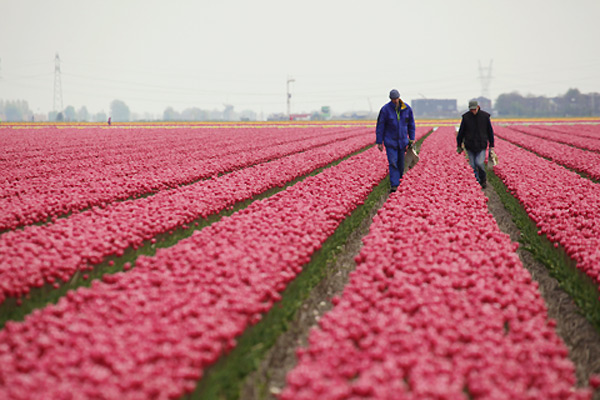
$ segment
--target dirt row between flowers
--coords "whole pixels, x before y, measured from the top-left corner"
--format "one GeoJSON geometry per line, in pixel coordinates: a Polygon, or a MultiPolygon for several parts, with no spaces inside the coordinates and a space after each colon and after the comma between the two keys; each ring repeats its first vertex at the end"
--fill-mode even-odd
{"type": "MultiPolygon", "coordinates": [[[[286,375],[296,364],[296,348],[307,346],[308,333],[312,327],[316,326],[321,316],[332,308],[331,298],[342,293],[351,273],[356,267],[354,257],[359,254],[362,247],[362,238],[368,234],[372,219],[388,198],[386,194],[375,205],[369,215],[349,237],[335,260],[330,262],[328,274],[316,287],[299,309],[286,332],[282,334],[252,374],[247,378],[240,394],[241,400],[275,400],[286,383],[286,375]]],[[[551,276],[545,265],[535,259],[532,253],[521,246],[517,252],[524,266],[539,285],[539,289],[548,309],[548,316],[557,322],[556,331],[569,349],[569,357],[575,365],[578,386],[588,386],[590,376],[600,374],[600,332],[593,327],[581,313],[571,297],[560,288],[560,283],[551,276]]],[[[500,197],[491,184],[484,191],[489,200],[488,207],[503,232],[509,235],[513,242],[519,242],[522,233],[513,220],[513,215],[508,211],[500,197]]],[[[600,400],[600,388],[594,392],[593,400],[600,400]]]]}

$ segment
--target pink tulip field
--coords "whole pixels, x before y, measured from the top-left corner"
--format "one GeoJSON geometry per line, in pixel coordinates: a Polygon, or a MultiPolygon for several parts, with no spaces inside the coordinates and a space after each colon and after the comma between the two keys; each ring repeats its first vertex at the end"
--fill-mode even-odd
{"type": "MultiPolygon", "coordinates": [[[[524,133],[510,128],[498,127],[495,131],[498,137],[503,138],[517,145],[532,151],[539,155],[550,159],[569,168],[586,174],[596,180],[600,180],[600,150],[590,151],[578,148],[549,139],[545,139],[541,137],[524,133]]],[[[580,147],[585,146],[600,145],[600,140],[585,138],[576,139],[581,143],[580,147]]]]}
{"type": "Polygon", "coordinates": [[[77,270],[86,270],[111,255],[121,255],[129,247],[136,248],[157,235],[183,226],[199,218],[205,218],[237,203],[245,200],[311,172],[364,147],[371,143],[372,139],[364,135],[334,142],[330,145],[311,149],[280,158],[268,163],[259,164],[208,180],[202,180],[190,185],[162,191],[153,196],[138,199],[112,203],[103,208],[97,207],[45,225],[31,225],[22,230],[15,230],[0,236],[0,283],[2,287],[0,302],[7,297],[20,297],[34,287],[41,287],[45,282],[55,283],[59,279],[66,283],[77,270]]]}
{"type": "Polygon", "coordinates": [[[325,316],[311,333],[308,348],[298,350],[299,364],[288,376],[288,386],[281,399],[345,399],[349,398],[398,399],[466,399],[470,398],[569,399],[590,399],[588,391],[573,391],[573,367],[566,357],[568,351],[553,331],[553,322],[548,320],[544,305],[529,274],[522,266],[509,237],[500,231],[494,219],[487,211],[486,200],[463,157],[453,153],[454,129],[444,128],[423,143],[420,163],[406,175],[399,191],[391,196],[375,219],[362,251],[357,258],[357,268],[341,297],[335,300],[335,308],[325,316]],[[459,185],[447,182],[466,182],[459,185]]]}
{"type": "Polygon", "coordinates": [[[495,167],[495,171],[515,197],[520,201],[530,217],[539,226],[539,234],[547,236],[551,242],[561,245],[572,260],[577,263],[577,268],[586,273],[596,284],[600,286],[600,185],[582,177],[576,173],[502,140],[498,140],[496,146],[498,156],[505,161],[495,167]]]}
{"type": "Polygon", "coordinates": [[[297,358],[270,399],[536,399],[598,399],[599,375],[582,384],[576,375],[576,366],[534,279],[517,253],[520,246],[502,231],[488,207],[490,190],[514,200],[551,250],[563,255],[594,289],[600,285],[600,123],[506,123],[494,125],[499,163],[488,171],[498,183],[482,191],[463,153],[457,155],[455,123],[417,123],[419,162],[405,173],[397,192],[390,194],[386,153],[376,149],[374,121],[164,125],[116,124],[112,126],[29,124],[0,125],[0,399],[239,399],[240,386],[280,335],[284,334],[306,298],[329,273],[329,261],[338,257],[347,238],[375,214],[352,265],[354,269],[342,291],[324,300],[332,307],[310,328],[305,345],[293,344],[297,358]]]}
{"type": "Polygon", "coordinates": [[[31,314],[24,323],[8,323],[0,335],[1,380],[5,383],[3,395],[12,398],[28,398],[37,391],[59,397],[64,390],[63,383],[79,396],[93,398],[108,393],[110,398],[145,398],[180,396],[192,390],[205,367],[215,362],[220,353],[235,346],[235,338],[254,322],[280,298],[279,294],[347,214],[355,208],[386,175],[386,165],[376,162],[378,151],[371,149],[265,200],[255,202],[251,206],[204,229],[170,248],[158,251],[156,257],[139,259],[132,271],[106,276],[90,288],[72,292],[57,304],[31,314]],[[343,179],[352,172],[355,179],[343,179]],[[96,342],[102,346],[89,346],[96,342]]]}
{"type": "Polygon", "coordinates": [[[600,140],[600,132],[597,128],[596,124],[590,125],[579,124],[577,125],[569,124],[571,125],[557,125],[559,126],[551,125],[545,125],[542,127],[546,130],[549,130],[560,133],[564,135],[577,136],[588,138],[592,138],[600,140]]]}
{"type": "Polygon", "coordinates": [[[512,129],[532,136],[565,144],[587,150],[600,151],[600,136],[591,136],[584,134],[586,133],[581,134],[579,129],[575,130],[572,126],[571,129],[558,128],[549,129],[543,126],[523,126],[521,127],[512,127],[512,129]]]}
{"type": "MultiPolygon", "coordinates": [[[[21,143],[8,147],[6,160],[2,160],[2,169],[7,171],[0,190],[0,208],[4,210],[0,222],[0,230],[12,229],[94,206],[104,206],[111,202],[139,196],[156,191],[194,182],[227,172],[334,142],[352,135],[361,135],[361,130],[352,129],[341,132],[335,128],[309,132],[299,135],[299,130],[292,130],[283,135],[275,128],[248,132],[242,140],[234,141],[226,135],[217,136],[216,141],[207,149],[197,147],[197,142],[211,142],[210,133],[192,135],[186,132],[176,136],[158,132],[139,132],[123,130],[108,135],[101,130],[82,133],[74,131],[89,140],[99,139],[107,146],[106,150],[96,142],[83,161],[78,159],[81,149],[67,141],[74,133],[66,137],[62,147],[55,148],[51,142],[42,145],[50,154],[50,161],[37,155],[39,151],[34,148],[30,157],[26,157],[23,161],[13,160],[26,150],[20,151],[21,143]],[[48,173],[46,164],[57,159],[57,173],[48,173]],[[150,148],[144,143],[138,144],[146,139],[152,144],[150,148]],[[34,173],[40,167],[40,174],[34,173]]],[[[28,139],[30,135],[37,135],[39,141],[44,141],[45,133],[33,132],[18,133],[28,139]]]]}

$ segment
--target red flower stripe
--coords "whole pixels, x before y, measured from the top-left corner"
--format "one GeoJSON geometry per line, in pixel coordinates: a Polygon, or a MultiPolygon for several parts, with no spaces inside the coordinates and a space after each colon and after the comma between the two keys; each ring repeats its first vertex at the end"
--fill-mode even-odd
{"type": "Polygon", "coordinates": [[[127,247],[138,248],[146,240],[222,210],[236,203],[244,201],[275,187],[282,186],[288,182],[346,156],[372,143],[374,138],[370,135],[361,135],[244,169],[209,180],[201,181],[191,185],[163,191],[149,197],[114,203],[104,208],[95,208],[43,226],[30,226],[0,235],[0,305],[7,297],[18,297],[28,293],[31,289],[47,283],[58,285],[57,280],[68,281],[77,270],[86,270],[111,255],[121,256],[127,247]]]}
{"type": "Polygon", "coordinates": [[[423,137],[430,132],[433,128],[427,127],[418,127],[416,128],[415,137],[415,141],[417,141],[423,137]]]}
{"type": "Polygon", "coordinates": [[[578,149],[568,145],[555,142],[519,132],[509,128],[496,127],[494,131],[496,136],[507,140],[512,143],[532,151],[539,155],[550,159],[560,164],[572,169],[586,174],[594,179],[600,179],[600,154],[595,152],[578,149]]]}
{"type": "Polygon", "coordinates": [[[155,257],[140,257],[131,271],[107,276],[87,287],[70,292],[55,305],[33,312],[22,322],[8,322],[0,334],[0,398],[22,399],[39,398],[103,398],[125,399],[176,398],[193,390],[204,369],[214,363],[222,353],[235,346],[235,338],[252,324],[280,298],[280,293],[298,273],[349,213],[362,203],[373,189],[387,174],[385,155],[372,148],[266,199],[252,203],[249,207],[205,228],[170,248],[158,250],[155,257]]]}
{"type": "Polygon", "coordinates": [[[70,174],[74,166],[79,170],[104,168],[110,166],[119,165],[120,171],[133,162],[147,168],[152,168],[154,164],[169,162],[165,155],[171,155],[177,160],[183,155],[201,159],[205,159],[242,152],[253,151],[263,148],[341,133],[341,129],[337,128],[307,129],[287,128],[282,136],[282,130],[254,128],[179,128],[175,130],[169,129],[129,129],[113,128],[109,130],[94,128],[57,130],[50,128],[43,129],[5,130],[1,136],[6,145],[5,157],[0,159],[0,165],[11,167],[3,177],[9,182],[16,179],[21,180],[59,174],[70,174]]]}
{"type": "MultiPolygon", "coordinates": [[[[139,149],[135,146],[147,134],[130,132],[96,138],[91,147],[78,149],[85,154],[84,160],[76,160],[60,167],[61,173],[48,174],[47,168],[52,168],[52,145],[57,140],[50,130],[36,138],[41,142],[48,138],[49,144],[42,144],[36,148],[36,154],[47,152],[50,162],[33,165],[42,166],[40,173],[34,172],[21,178],[22,169],[11,175],[12,163],[21,155],[17,152],[9,153],[3,162],[8,177],[0,186],[0,230],[12,229],[94,206],[103,206],[116,200],[122,200],[189,183],[234,170],[342,140],[350,136],[373,135],[369,129],[363,127],[344,130],[335,129],[331,134],[323,134],[323,129],[265,129],[265,133],[246,132],[234,129],[225,130],[214,130],[212,134],[196,135],[193,130],[181,132],[180,142],[173,138],[173,131],[162,131],[162,135],[156,135],[150,146],[139,149]],[[116,162],[111,161],[111,152],[104,154],[100,142],[113,140],[120,144],[116,162]],[[270,141],[276,133],[286,139],[282,144],[273,145],[270,141]],[[309,138],[299,141],[306,134],[309,138]]],[[[18,135],[14,130],[0,130],[0,141],[7,136],[18,135]]],[[[64,144],[69,151],[60,153],[59,157],[76,151],[64,144]]],[[[66,140],[82,132],[61,138],[66,140]]]]}
{"type": "Polygon", "coordinates": [[[288,385],[281,395],[280,400],[326,399],[331,400],[364,398],[381,399],[587,399],[591,397],[588,390],[575,390],[574,367],[567,357],[567,349],[554,331],[554,322],[548,320],[545,306],[530,275],[523,267],[508,236],[500,231],[492,215],[487,211],[486,199],[463,156],[455,153],[455,130],[449,127],[440,129],[423,142],[420,163],[405,175],[398,191],[389,198],[374,220],[348,284],[340,298],[334,298],[334,308],[319,321],[319,327],[312,330],[309,337],[309,346],[298,350],[299,363],[287,376],[288,385]]]}
{"type": "Polygon", "coordinates": [[[580,123],[576,124],[568,124],[540,125],[536,125],[538,128],[551,131],[573,136],[580,136],[585,138],[589,138],[596,139],[600,140],[600,125],[597,123],[591,124],[587,124],[580,123]]]}
{"type": "Polygon", "coordinates": [[[512,193],[521,203],[530,217],[538,226],[540,234],[545,234],[551,241],[563,246],[570,257],[577,262],[577,268],[584,272],[600,285],[600,185],[582,177],[575,173],[502,140],[498,140],[497,153],[501,161],[493,170],[512,193]]]}
{"type": "MultiPolygon", "coordinates": [[[[559,128],[561,131],[550,130],[540,126],[525,126],[521,127],[513,126],[510,129],[547,140],[573,146],[577,148],[599,152],[600,152],[600,136],[594,138],[577,136],[573,136],[570,132],[574,130],[571,126],[570,129],[566,128],[559,128]]],[[[596,126],[599,135],[600,133],[600,126],[596,126]]]]}

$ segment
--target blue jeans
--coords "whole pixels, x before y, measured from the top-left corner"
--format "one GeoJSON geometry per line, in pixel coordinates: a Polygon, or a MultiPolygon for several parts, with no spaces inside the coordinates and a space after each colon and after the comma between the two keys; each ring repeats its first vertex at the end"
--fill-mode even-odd
{"type": "Polygon", "coordinates": [[[387,147],[385,147],[389,165],[390,181],[390,187],[398,187],[403,174],[405,162],[405,156],[406,148],[400,148],[402,149],[387,147]]]}
{"type": "Polygon", "coordinates": [[[473,169],[475,176],[477,180],[480,184],[486,181],[485,158],[486,154],[486,150],[485,149],[478,152],[474,152],[469,150],[466,150],[469,159],[469,163],[473,169]]]}

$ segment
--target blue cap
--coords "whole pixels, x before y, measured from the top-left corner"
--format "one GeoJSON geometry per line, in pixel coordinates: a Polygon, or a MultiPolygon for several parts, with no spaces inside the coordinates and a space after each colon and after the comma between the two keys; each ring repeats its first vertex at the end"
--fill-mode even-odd
{"type": "Polygon", "coordinates": [[[398,99],[400,96],[399,91],[395,89],[392,89],[389,95],[390,99],[398,99]]]}

